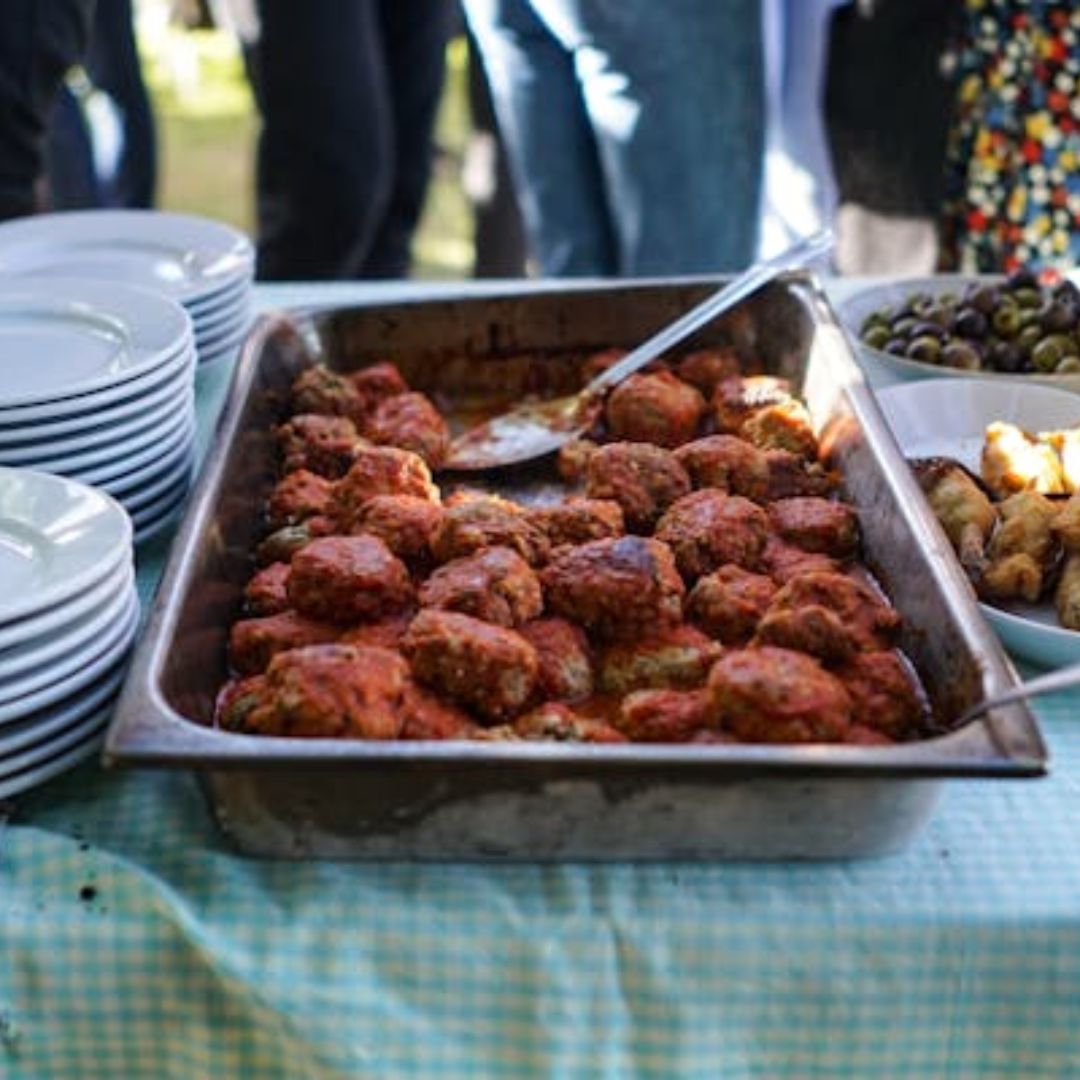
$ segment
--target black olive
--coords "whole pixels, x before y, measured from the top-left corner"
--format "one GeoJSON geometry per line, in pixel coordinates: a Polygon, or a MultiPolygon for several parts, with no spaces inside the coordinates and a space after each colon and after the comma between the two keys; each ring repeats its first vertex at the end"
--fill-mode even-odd
{"type": "Polygon", "coordinates": [[[947,330],[942,326],[935,322],[925,321],[920,321],[913,326],[910,331],[910,337],[915,338],[922,336],[931,336],[944,341],[948,336],[947,330]]]}
{"type": "Polygon", "coordinates": [[[973,307],[962,307],[955,313],[952,324],[952,329],[954,333],[966,338],[981,339],[985,337],[989,327],[988,321],[984,313],[973,307]]]}
{"type": "Polygon", "coordinates": [[[907,339],[900,337],[894,337],[885,343],[883,350],[888,353],[899,356],[905,356],[908,345],[907,339]]]}
{"type": "Polygon", "coordinates": [[[987,355],[987,364],[991,369],[1007,373],[1015,373],[1022,370],[1026,359],[1021,349],[1014,342],[1004,341],[997,341],[990,346],[987,355]]]}
{"type": "Polygon", "coordinates": [[[975,287],[969,298],[970,305],[988,317],[992,315],[1001,300],[1002,293],[998,287],[990,285],[983,285],[975,287]]]}
{"type": "Polygon", "coordinates": [[[1010,290],[1025,289],[1038,289],[1038,281],[1035,273],[1030,269],[1025,267],[1017,270],[1008,275],[1006,285],[1010,290]]]}
{"type": "Polygon", "coordinates": [[[1054,300],[1042,307],[1040,311],[1040,324],[1045,332],[1052,333],[1070,330],[1076,323],[1077,315],[1076,308],[1067,300],[1063,298],[1054,300]]]}

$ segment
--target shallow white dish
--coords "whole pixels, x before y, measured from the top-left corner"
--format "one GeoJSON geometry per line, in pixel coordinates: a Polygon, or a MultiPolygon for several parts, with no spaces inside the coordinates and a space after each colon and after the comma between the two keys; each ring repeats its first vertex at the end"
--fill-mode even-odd
{"type": "Polygon", "coordinates": [[[189,341],[158,366],[135,378],[109,385],[102,389],[88,394],[59,398],[38,404],[0,408],[0,428],[20,428],[40,422],[73,418],[96,422],[105,407],[120,404],[126,405],[162,388],[166,384],[174,386],[181,382],[193,382],[196,359],[195,346],[189,341]]]}
{"type": "MultiPolygon", "coordinates": [[[[1080,425],[1080,396],[1058,388],[1034,383],[1020,385],[1017,380],[1005,382],[978,380],[957,380],[945,387],[939,382],[913,382],[881,389],[876,398],[906,458],[942,456],[954,458],[978,475],[985,428],[993,420],[1003,420],[1034,431],[1080,425]]],[[[1035,604],[1014,604],[995,606],[980,601],[980,607],[1008,650],[1040,666],[1054,667],[1080,661],[1080,633],[1060,626],[1051,600],[1035,604]]]]}
{"type": "Polygon", "coordinates": [[[103,708],[13,753],[0,756],[0,781],[55,757],[75,746],[85,743],[90,736],[99,735],[107,724],[110,713],[109,708],[103,708]]]}
{"type": "Polygon", "coordinates": [[[0,755],[12,754],[29,745],[35,744],[71,726],[104,707],[111,707],[112,701],[118,694],[126,674],[125,667],[118,667],[101,678],[89,688],[51,707],[19,720],[3,725],[0,729],[0,755]]]}
{"type": "Polygon", "coordinates": [[[74,621],[98,609],[112,597],[134,583],[134,566],[129,560],[119,564],[104,578],[83,592],[41,612],[9,623],[0,624],[0,664],[2,664],[9,650],[47,634],[61,632],[74,621]]]}
{"type": "Polygon", "coordinates": [[[46,609],[80,593],[105,577],[122,561],[130,559],[131,525],[129,517],[115,501],[102,492],[51,474],[0,467],[0,625],[46,609]]]}
{"type": "Polygon", "coordinates": [[[1080,393],[1080,374],[1057,375],[1032,373],[1010,374],[1001,372],[961,370],[900,357],[866,345],[860,339],[859,332],[866,318],[875,311],[900,304],[917,292],[937,296],[947,293],[959,293],[973,281],[994,282],[1004,279],[992,276],[939,275],[931,277],[906,279],[868,287],[853,294],[836,306],[842,323],[848,332],[859,364],[872,377],[883,376],[890,381],[924,379],[977,379],[997,383],[1043,384],[1080,393]]]}
{"type": "Polygon", "coordinates": [[[191,319],[177,303],[149,290],[113,283],[51,277],[48,281],[0,281],[0,409],[38,405],[94,393],[139,378],[165,363],[192,339],[191,319]]]}
{"type": "Polygon", "coordinates": [[[128,490],[136,482],[132,479],[147,469],[153,470],[171,460],[173,454],[179,452],[193,437],[196,425],[194,410],[179,413],[169,424],[168,428],[160,431],[156,441],[131,454],[117,455],[103,462],[65,471],[82,482],[98,486],[112,493],[118,490],[128,490]]]}
{"type": "Polygon", "coordinates": [[[143,210],[96,210],[41,214],[0,225],[0,275],[50,275],[62,273],[149,286],[185,304],[205,301],[250,275],[254,257],[252,244],[244,234],[222,223],[191,215],[143,210]]]}
{"type": "Polygon", "coordinates": [[[27,769],[0,779],[0,799],[7,799],[36,787],[72,768],[100,751],[103,745],[111,706],[102,713],[106,719],[100,728],[96,730],[85,740],[66,750],[38,763],[27,769]]]}

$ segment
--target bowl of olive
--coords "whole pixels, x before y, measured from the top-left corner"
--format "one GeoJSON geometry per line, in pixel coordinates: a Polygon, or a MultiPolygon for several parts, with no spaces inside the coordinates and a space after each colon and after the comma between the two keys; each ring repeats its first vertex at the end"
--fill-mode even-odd
{"type": "Polygon", "coordinates": [[[1080,392],[1080,288],[1069,279],[1048,280],[1020,270],[1006,277],[945,275],[894,282],[863,289],[839,306],[841,318],[854,340],[861,365],[871,374],[878,372],[900,378],[961,377],[1031,380],[1080,392]]]}

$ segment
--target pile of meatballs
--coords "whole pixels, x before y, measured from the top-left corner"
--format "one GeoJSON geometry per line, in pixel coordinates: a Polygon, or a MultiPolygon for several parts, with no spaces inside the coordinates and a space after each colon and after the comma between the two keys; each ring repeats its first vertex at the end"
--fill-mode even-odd
{"type": "MultiPolygon", "coordinates": [[[[395,366],[381,362],[347,374],[314,365],[292,384],[290,415],[276,430],[282,473],[266,504],[266,530],[229,644],[230,678],[217,699],[216,723],[228,731],[281,736],[380,739],[558,740],[593,743],[889,743],[927,735],[931,719],[916,674],[897,646],[901,618],[859,564],[858,520],[823,461],[807,411],[786,380],[749,371],[731,350],[709,348],[658,364],[612,390],[594,430],[559,453],[562,501],[534,507],[476,489],[441,490],[433,481],[449,445],[447,421],[428,397],[409,388],[395,366]]],[[[583,380],[623,355],[611,349],[583,362],[583,380]]]]}

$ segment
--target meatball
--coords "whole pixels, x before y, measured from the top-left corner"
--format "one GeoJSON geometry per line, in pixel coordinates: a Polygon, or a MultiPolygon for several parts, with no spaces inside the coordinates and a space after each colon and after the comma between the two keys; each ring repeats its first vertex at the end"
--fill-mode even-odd
{"type": "Polygon", "coordinates": [[[415,495],[378,495],[364,502],[354,519],[352,531],[377,536],[396,557],[413,566],[424,566],[431,560],[431,540],[442,520],[444,511],[440,504],[415,495]]]}
{"type": "Polygon", "coordinates": [[[605,722],[580,716],[564,704],[548,702],[520,717],[512,725],[513,734],[522,739],[531,740],[595,743],[623,743],[627,740],[622,733],[605,722]]]}
{"type": "Polygon", "coordinates": [[[684,586],[670,549],[657,540],[629,537],[601,540],[557,551],[541,577],[548,609],[553,614],[567,618],[606,638],[630,638],[677,624],[681,621],[684,586]]]}
{"type": "Polygon", "coordinates": [[[519,633],[535,647],[539,662],[537,688],[539,694],[548,700],[581,701],[593,695],[594,683],[589,645],[585,634],[578,626],[559,618],[544,618],[528,622],[519,628],[519,633]]]}
{"type": "Polygon", "coordinates": [[[537,681],[538,659],[534,647],[518,633],[454,612],[425,609],[416,616],[402,642],[402,649],[409,661],[413,675],[420,683],[452,699],[488,720],[498,721],[517,714],[531,697],[537,681]]]}
{"type": "Polygon", "coordinates": [[[722,652],[721,646],[693,627],[682,625],[632,641],[613,644],[602,652],[598,665],[598,688],[601,693],[621,696],[638,690],[651,689],[694,689],[703,685],[712,664],[722,652]]]}
{"type": "Polygon", "coordinates": [[[784,540],[810,552],[821,553],[840,559],[850,558],[855,554],[859,543],[859,531],[857,517],[851,506],[842,502],[815,497],[795,497],[775,501],[768,506],[768,515],[774,529],[784,540]]]}
{"type": "Polygon", "coordinates": [[[614,500],[622,509],[628,529],[647,533],[667,507],[691,490],[690,478],[671,452],[645,443],[617,442],[600,447],[590,456],[587,469],[587,494],[590,498],[614,500]]]}
{"type": "Polygon", "coordinates": [[[811,461],[817,460],[819,450],[818,443],[807,409],[801,402],[793,399],[787,401],[772,403],[754,412],[742,425],[739,431],[741,436],[762,449],[784,449],[811,461]]]}
{"type": "Polygon", "coordinates": [[[272,531],[286,526],[298,524],[306,519],[317,516],[334,516],[334,486],[331,481],[307,470],[301,469],[288,474],[274,487],[267,501],[267,520],[272,531]]]}
{"type": "Polygon", "coordinates": [[[837,487],[837,478],[821,464],[784,449],[770,449],[763,452],[767,467],[768,479],[766,501],[781,499],[797,496],[826,496],[837,487]]]}
{"type": "Polygon", "coordinates": [[[434,502],[440,502],[439,491],[432,482],[430,471],[422,458],[412,452],[391,447],[373,447],[361,451],[345,476],[333,486],[333,514],[347,531],[351,531],[366,503],[374,497],[382,495],[408,495],[434,502]]]}
{"type": "Polygon", "coordinates": [[[463,710],[429,693],[411,681],[406,687],[402,702],[402,723],[400,738],[407,740],[443,740],[472,738],[478,729],[471,717],[463,710]]]}
{"type": "Polygon", "coordinates": [[[729,652],[719,659],[711,670],[708,681],[709,707],[715,722],[745,742],[780,743],[836,742],[845,738],[851,719],[851,700],[842,683],[809,656],[785,649],[766,646],[729,652]]]}
{"type": "Polygon", "coordinates": [[[334,644],[309,646],[276,655],[267,670],[261,703],[247,714],[246,730],[255,733],[295,737],[329,737],[385,740],[399,737],[403,720],[402,703],[408,681],[408,669],[402,655],[388,650],[334,644]]]}
{"type": "Polygon", "coordinates": [[[431,547],[437,562],[446,562],[492,546],[500,546],[513,550],[532,566],[542,565],[547,559],[550,547],[547,537],[533,522],[524,508],[511,501],[494,496],[481,496],[448,503],[444,517],[432,536],[431,547]]]}
{"type": "Polygon", "coordinates": [[[407,393],[410,388],[398,369],[394,364],[387,362],[378,362],[349,373],[345,376],[363,403],[364,417],[371,416],[383,402],[397,395],[407,393]]]}
{"type": "Polygon", "coordinates": [[[539,580],[527,562],[512,550],[502,547],[493,547],[446,563],[432,574],[419,590],[420,607],[459,612],[500,626],[515,627],[539,616],[544,604],[539,580]]]}
{"type": "Polygon", "coordinates": [[[445,420],[427,397],[421,393],[410,392],[391,397],[380,404],[366,426],[365,433],[374,443],[393,446],[416,453],[433,469],[439,467],[445,459],[450,441],[449,428],[445,420]]]}
{"type": "Polygon", "coordinates": [[[363,396],[348,378],[322,365],[315,365],[302,371],[293,382],[291,392],[292,414],[318,414],[347,417],[360,426],[370,410],[363,396]]]}
{"type": "Polygon", "coordinates": [[[792,387],[786,379],[764,375],[743,377],[735,376],[723,380],[718,384],[711,400],[718,431],[738,435],[742,433],[743,426],[755,413],[769,406],[793,400],[792,387]]]}
{"type": "Polygon", "coordinates": [[[393,555],[382,541],[370,535],[326,537],[313,541],[292,557],[287,596],[297,610],[310,617],[338,622],[373,621],[408,606],[413,601],[413,587],[404,564],[393,555]]]}
{"type": "Polygon", "coordinates": [[[592,354],[585,359],[582,365],[582,379],[587,383],[609,369],[622,359],[629,353],[624,348],[612,347],[592,354]]]}
{"type": "Polygon", "coordinates": [[[890,650],[855,654],[845,665],[836,669],[835,673],[845,686],[852,701],[854,718],[862,725],[887,736],[891,740],[901,740],[919,735],[927,728],[929,710],[912,669],[898,652],[890,650]]]}
{"type": "Polygon", "coordinates": [[[675,452],[676,458],[685,469],[696,489],[715,488],[758,501],[764,501],[768,493],[770,476],[768,462],[763,451],[735,435],[714,435],[688,443],[675,452]]]}
{"type": "Polygon", "coordinates": [[[624,516],[619,504],[611,500],[605,500],[573,497],[560,504],[532,511],[531,519],[545,534],[552,548],[585,543],[592,540],[617,537],[625,533],[624,516]]]}
{"type": "Polygon", "coordinates": [[[585,480],[587,473],[589,459],[598,447],[596,443],[588,439],[579,438],[570,440],[559,449],[557,456],[557,471],[565,483],[572,485],[577,485],[585,480]]]}
{"type": "Polygon", "coordinates": [[[769,609],[769,614],[814,606],[818,606],[834,613],[852,643],[853,651],[877,651],[890,648],[898,635],[902,621],[900,615],[871,587],[844,574],[829,572],[811,572],[794,577],[777,593],[769,609]]]}
{"type": "Polygon", "coordinates": [[[275,615],[240,620],[234,623],[230,631],[228,648],[230,664],[234,670],[243,675],[257,674],[265,670],[274,656],[285,651],[305,646],[335,641],[340,633],[340,627],[328,622],[308,618],[294,611],[289,610],[275,615]]]}
{"type": "Polygon", "coordinates": [[[241,732],[246,730],[250,713],[261,704],[265,695],[265,676],[261,674],[228,681],[216,698],[214,713],[214,724],[223,730],[241,732]]]}
{"type": "Polygon", "coordinates": [[[741,644],[749,640],[777,592],[777,586],[770,577],[749,571],[732,563],[700,578],[689,594],[687,608],[689,618],[707,633],[728,645],[741,644]]]}
{"type": "Polygon", "coordinates": [[[694,437],[699,423],[706,410],[706,402],[696,389],[667,372],[654,374],[634,374],[611,390],[605,405],[605,420],[612,438],[633,442],[650,443],[657,446],[671,448],[681,445],[694,437]]]}
{"type": "Polygon", "coordinates": [[[257,572],[249,581],[244,591],[245,609],[253,615],[263,616],[277,614],[284,611],[290,607],[287,592],[287,583],[290,571],[289,563],[277,562],[265,567],[257,572]]]}
{"type": "Polygon", "coordinates": [[[632,742],[685,742],[710,726],[709,694],[705,689],[688,691],[672,690],[642,690],[629,694],[620,704],[617,726],[632,742]]]}
{"type": "Polygon", "coordinates": [[[710,489],[690,493],[677,501],[661,517],[655,532],[656,539],[668,544],[674,554],[679,570],[687,581],[691,581],[728,563],[734,563],[748,569],[757,568],[769,534],[768,517],[762,508],[745,498],[710,489]]]}
{"type": "Polygon", "coordinates": [[[848,659],[857,649],[856,641],[837,613],[822,605],[811,603],[793,608],[770,608],[759,622],[753,640],[754,645],[772,645],[803,652],[815,656],[825,663],[839,663],[848,659]]]}
{"type": "Polygon", "coordinates": [[[305,469],[330,479],[337,479],[347,471],[359,450],[369,444],[358,432],[353,421],[346,417],[315,414],[297,414],[277,428],[275,434],[281,451],[284,472],[305,469]]]}
{"type": "Polygon", "coordinates": [[[838,573],[841,569],[841,564],[826,555],[808,552],[784,541],[774,534],[770,534],[762,555],[762,566],[776,583],[782,586],[796,577],[813,572],[825,572],[838,573]]]}
{"type": "Polygon", "coordinates": [[[675,373],[683,381],[693,386],[707,398],[711,397],[719,383],[728,377],[739,375],[741,368],[740,360],[735,350],[731,346],[700,349],[689,353],[679,360],[675,367],[675,373]]]}
{"type": "Polygon", "coordinates": [[[338,640],[341,644],[376,647],[394,650],[399,649],[401,641],[415,613],[414,609],[410,609],[375,622],[360,623],[343,630],[340,634],[338,640]]]}

